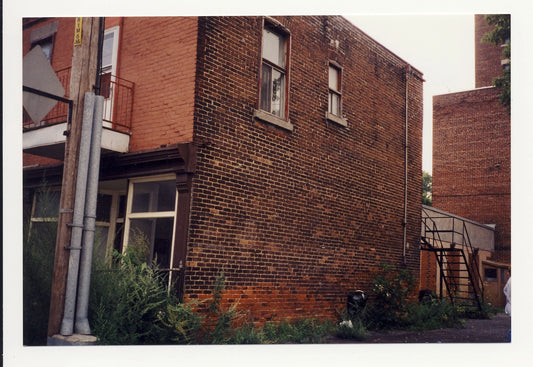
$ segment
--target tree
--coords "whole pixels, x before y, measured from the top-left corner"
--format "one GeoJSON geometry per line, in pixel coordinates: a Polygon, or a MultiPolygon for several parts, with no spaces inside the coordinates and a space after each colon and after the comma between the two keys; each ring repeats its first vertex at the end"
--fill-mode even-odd
{"type": "Polygon", "coordinates": [[[493,79],[493,85],[501,90],[500,99],[501,104],[507,107],[508,112],[510,113],[511,95],[511,44],[510,40],[511,32],[511,18],[509,14],[500,14],[496,15],[486,15],[485,18],[487,24],[493,26],[493,30],[485,34],[482,39],[483,42],[487,42],[496,45],[505,45],[503,48],[502,55],[504,60],[508,60],[503,69],[502,75],[493,79]]]}
{"type": "Polygon", "coordinates": [[[430,206],[432,205],[432,177],[429,173],[425,172],[423,172],[422,189],[422,204],[430,206]]]}

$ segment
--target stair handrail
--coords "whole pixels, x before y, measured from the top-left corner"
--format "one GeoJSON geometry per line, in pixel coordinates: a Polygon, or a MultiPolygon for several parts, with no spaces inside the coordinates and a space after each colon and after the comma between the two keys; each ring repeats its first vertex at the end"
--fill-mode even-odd
{"type": "Polygon", "coordinates": [[[472,265],[467,262],[467,266],[469,265],[471,269],[475,269],[474,271],[477,281],[474,283],[473,279],[471,280],[474,287],[479,287],[481,298],[484,301],[484,286],[479,268],[479,264],[476,255],[475,257],[474,249],[471,243],[470,237],[464,221],[463,222],[463,242],[466,238],[466,243],[464,244],[468,248],[468,252],[472,255],[471,257],[472,265]]]}
{"type": "MultiPolygon", "coordinates": [[[[451,243],[455,243],[455,234],[462,236],[461,244],[463,248],[467,248],[467,252],[471,254],[472,263],[465,260],[465,264],[467,268],[468,276],[472,285],[476,299],[479,305],[478,294],[478,289],[482,300],[484,299],[484,287],[480,273],[478,261],[476,256],[474,256],[474,249],[470,239],[465,220],[451,216],[452,223],[451,230],[447,231],[451,233],[451,243]],[[462,232],[456,231],[455,221],[456,219],[462,222],[462,232]],[[476,281],[473,280],[475,276],[476,281]]],[[[432,239],[432,243],[430,245],[437,248],[444,249],[444,247],[440,232],[432,215],[431,217],[424,207],[423,210],[426,215],[423,219],[423,231],[422,236],[428,244],[427,239],[432,239]],[[431,232],[431,237],[426,236],[428,231],[431,232]],[[429,219],[430,225],[427,224],[429,219]]],[[[451,289],[445,276],[444,281],[449,294],[450,294],[451,289]]],[[[444,270],[439,259],[439,266],[443,272],[444,270]]],[[[440,218],[450,218],[447,216],[443,216],[440,218]]]]}
{"type": "MultiPolygon", "coordinates": [[[[426,214],[426,218],[423,218],[424,228],[423,238],[427,238],[427,232],[428,228],[432,235],[432,242],[430,245],[437,248],[444,249],[443,241],[440,236],[436,222],[431,218],[424,207],[423,210],[426,214]],[[431,228],[426,222],[427,218],[431,222],[433,229],[432,231],[431,228]],[[437,242],[440,246],[434,246],[437,242]]],[[[444,276],[440,277],[441,282],[443,281],[452,304],[454,303],[454,298],[452,295],[452,288],[448,281],[448,277],[444,276]]],[[[442,261],[437,254],[435,254],[442,274],[444,273],[444,270],[442,261]]],[[[442,282],[441,284],[441,298],[442,296],[442,282]]],[[[455,289],[458,285],[454,282],[455,289]]],[[[430,243],[426,241],[428,244],[430,243]]]]}

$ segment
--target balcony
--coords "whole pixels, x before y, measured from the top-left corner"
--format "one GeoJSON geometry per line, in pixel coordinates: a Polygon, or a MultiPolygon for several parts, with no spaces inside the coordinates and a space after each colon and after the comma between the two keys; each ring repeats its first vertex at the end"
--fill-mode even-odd
{"type": "MultiPolygon", "coordinates": [[[[104,107],[102,142],[102,153],[111,152],[127,153],[129,149],[129,140],[130,136],[133,105],[134,83],[110,74],[103,74],[101,78],[101,95],[105,96],[104,107]]],[[[64,149],[66,138],[64,133],[67,129],[69,107],[67,103],[59,101],[51,111],[40,121],[33,121],[23,109],[23,152],[40,156],[62,160],[64,156],[64,149]]],[[[66,92],[65,98],[69,99],[69,91],[71,67],[56,71],[56,74],[66,92]]]]}

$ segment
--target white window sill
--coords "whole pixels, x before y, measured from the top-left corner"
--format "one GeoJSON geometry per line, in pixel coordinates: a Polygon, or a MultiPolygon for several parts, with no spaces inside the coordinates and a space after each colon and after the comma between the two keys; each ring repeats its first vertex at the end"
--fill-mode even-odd
{"type": "Polygon", "coordinates": [[[253,117],[260,120],[271,124],[280,127],[289,131],[293,131],[293,125],[287,120],[285,120],[269,113],[261,110],[254,110],[254,112],[253,117]]]}
{"type": "Polygon", "coordinates": [[[338,116],[335,115],[328,112],[326,112],[326,119],[330,121],[334,122],[344,127],[347,127],[347,120],[338,116]]]}

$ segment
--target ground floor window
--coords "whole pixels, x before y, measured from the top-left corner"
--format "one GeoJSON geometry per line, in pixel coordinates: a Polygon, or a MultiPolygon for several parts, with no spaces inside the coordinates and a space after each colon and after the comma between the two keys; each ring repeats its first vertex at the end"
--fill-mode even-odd
{"type": "MultiPolygon", "coordinates": [[[[106,181],[100,181],[97,199],[96,225],[93,261],[103,261],[110,258],[114,250],[122,253],[132,245],[140,249],[147,263],[156,262],[161,270],[168,271],[172,268],[172,257],[174,250],[174,242],[177,200],[176,179],[175,174],[106,181]]],[[[60,188],[47,188],[34,191],[33,197],[29,233],[30,237],[37,233],[56,231],[59,211],[60,188]]],[[[51,236],[51,241],[56,241],[53,232],[51,236]]]]}
{"type": "Polygon", "coordinates": [[[165,175],[133,179],[129,182],[126,212],[124,249],[134,246],[143,253],[149,263],[156,261],[161,269],[166,270],[171,268],[172,260],[175,226],[177,195],[175,175],[165,175]]]}

